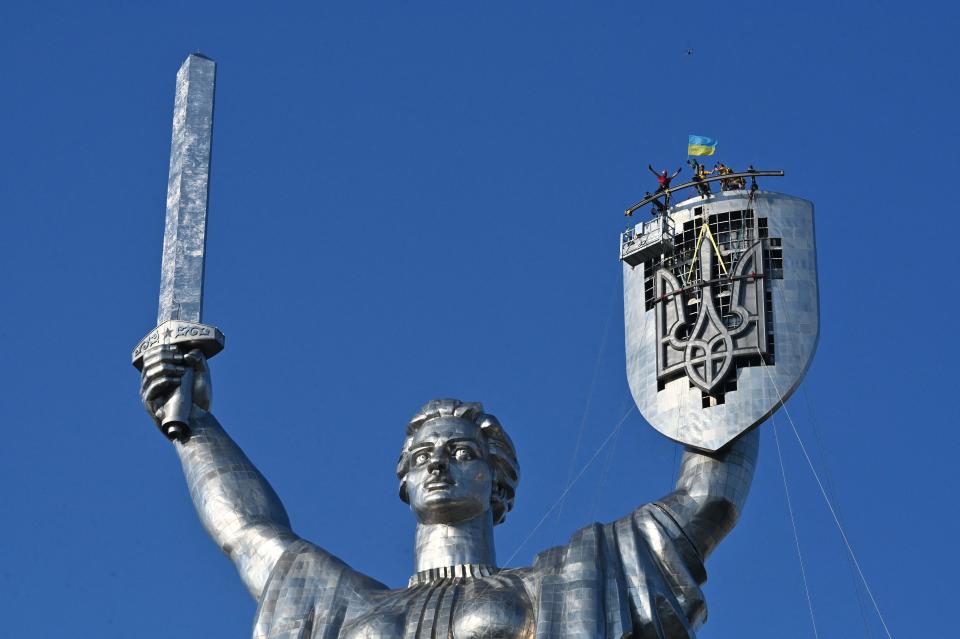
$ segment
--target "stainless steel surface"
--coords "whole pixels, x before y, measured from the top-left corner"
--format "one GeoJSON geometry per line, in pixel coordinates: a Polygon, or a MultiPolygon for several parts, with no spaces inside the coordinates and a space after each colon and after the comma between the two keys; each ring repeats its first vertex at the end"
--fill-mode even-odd
{"type": "MultiPolygon", "coordinates": [[[[297,536],[274,489],[211,414],[212,389],[207,359],[223,347],[223,336],[213,327],[200,324],[210,120],[204,114],[212,115],[213,62],[193,55],[179,73],[170,191],[159,326],[134,349],[134,363],[141,371],[141,400],[158,426],[179,419],[185,430],[173,440],[195,509],[206,531],[235,565],[248,590],[259,602],[253,633],[254,639],[453,638],[690,638],[707,617],[701,585],[706,579],[703,561],[735,524],[745,502],[757,458],[757,432],[749,433],[713,454],[687,448],[675,490],[657,502],[642,505],[615,522],[584,526],[566,544],[539,553],[530,567],[497,568],[493,529],[513,507],[520,475],[515,447],[499,421],[476,404],[446,398],[427,403],[408,423],[397,469],[400,497],[409,504],[417,521],[413,573],[406,587],[392,589],[354,570],[327,551],[297,536]]],[[[641,354],[629,348],[642,318],[630,304],[636,286],[643,304],[642,266],[639,282],[626,272],[628,358],[641,354]]],[[[771,227],[798,248],[806,209],[800,204],[796,215],[771,227]]],[[[808,291],[791,280],[786,291],[803,296],[808,291]]],[[[656,367],[655,350],[648,351],[649,367],[656,367]]],[[[753,202],[765,212],[773,204],[753,202]]],[[[791,266],[803,256],[791,252],[791,266]]],[[[696,335],[709,343],[705,328],[696,335]]],[[[647,371],[656,385],[656,369],[647,371]]],[[[809,254],[812,260],[812,215],[809,254]]],[[[714,378],[702,372],[705,384],[714,378]]]]}
{"type": "Polygon", "coordinates": [[[735,359],[769,355],[766,306],[767,281],[764,254],[764,239],[750,244],[738,258],[729,275],[722,277],[717,271],[722,259],[717,259],[711,241],[701,242],[699,252],[703,286],[692,285],[686,292],[679,280],[668,269],[660,269],[655,274],[654,293],[657,300],[655,309],[657,328],[657,382],[667,382],[679,372],[706,393],[713,393],[731,375],[735,359]],[[710,283],[727,280],[730,284],[730,302],[726,316],[721,316],[720,294],[710,283]],[[697,300],[700,309],[694,322],[688,317],[687,307],[690,300],[697,300]]]}
{"type": "MultiPolygon", "coordinates": [[[[749,433],[721,452],[707,455],[688,448],[674,492],[609,524],[590,524],[573,535],[568,543],[539,553],[530,567],[497,568],[492,529],[512,507],[520,472],[513,444],[500,423],[479,404],[447,399],[429,402],[409,422],[397,469],[401,498],[408,502],[417,519],[414,571],[406,587],[393,589],[357,572],[330,553],[294,534],[280,498],[210,413],[210,375],[204,363],[196,376],[190,438],[175,443],[195,508],[207,532],[234,563],[248,589],[259,601],[254,639],[320,638],[483,637],[539,638],[692,637],[707,616],[701,585],[706,579],[703,560],[738,520],[751,482],[757,454],[757,433],[749,433]]],[[[179,382],[184,360],[176,347],[164,346],[147,351],[141,395],[148,407],[165,404],[164,391],[179,382]]]]}
{"type": "Polygon", "coordinates": [[[208,358],[222,351],[224,344],[224,336],[217,327],[196,323],[171,320],[161,324],[147,335],[135,348],[132,353],[132,362],[138,370],[142,369],[142,359],[147,351],[162,344],[179,346],[182,350],[187,351],[193,348],[199,348],[208,358]]]}
{"type": "Polygon", "coordinates": [[[195,373],[191,366],[187,366],[184,371],[179,383],[164,407],[163,418],[160,425],[167,437],[172,440],[181,440],[189,434],[189,417],[193,403],[193,395],[192,390],[194,385],[195,373]]]}
{"type": "Polygon", "coordinates": [[[702,558],[708,557],[723,538],[732,530],[745,504],[754,473],[759,450],[759,431],[756,429],[740,437],[720,451],[712,453],[704,453],[687,448],[683,456],[677,484],[677,490],[660,500],[660,504],[667,510],[696,548],[702,558]]]}
{"type": "Polygon", "coordinates": [[[512,505],[519,478],[519,468],[513,443],[494,416],[485,414],[481,405],[450,400],[437,400],[427,404],[410,423],[397,469],[401,499],[408,503],[418,522],[415,541],[415,571],[419,572],[465,565],[496,565],[492,526],[503,521],[512,505]]]}
{"type": "Polygon", "coordinates": [[[199,54],[191,54],[185,61],[177,73],[167,197],[159,305],[157,324],[173,319],[195,322],[202,322],[203,277],[213,120],[216,65],[214,61],[199,54]]]}
{"type": "Polygon", "coordinates": [[[654,218],[627,229],[621,235],[621,260],[632,266],[636,266],[650,258],[659,256],[663,251],[671,249],[675,227],[670,214],[663,212],[654,218]]]}
{"type": "MultiPolygon", "coordinates": [[[[223,349],[224,336],[217,328],[201,324],[202,311],[206,230],[216,66],[214,61],[200,54],[191,54],[184,62],[177,75],[173,123],[157,328],[145,337],[132,352],[133,363],[139,370],[143,370],[143,359],[148,350],[162,344],[179,346],[183,354],[197,349],[208,358],[223,349]]],[[[169,439],[183,439],[189,432],[187,421],[193,401],[191,397],[192,382],[186,378],[171,394],[158,426],[169,439]]],[[[188,369],[184,374],[189,378],[193,373],[188,369]]]]}
{"type": "Polygon", "coordinates": [[[768,417],[796,389],[809,367],[819,336],[819,308],[813,210],[809,201],[776,193],[719,192],[706,200],[698,197],[680,203],[669,212],[677,231],[672,250],[682,258],[683,268],[660,268],[656,260],[623,267],[627,375],[633,397],[644,418],[658,431],[676,441],[707,451],[715,451],[768,417]],[[698,249],[685,252],[683,233],[698,230],[710,219],[711,235],[700,238],[698,249]],[[736,231],[722,230],[724,215],[732,218],[743,214],[743,223],[736,231]],[[693,257],[698,258],[692,274],[685,267],[693,257]],[[715,234],[720,252],[720,260],[710,238],[715,234]]]}

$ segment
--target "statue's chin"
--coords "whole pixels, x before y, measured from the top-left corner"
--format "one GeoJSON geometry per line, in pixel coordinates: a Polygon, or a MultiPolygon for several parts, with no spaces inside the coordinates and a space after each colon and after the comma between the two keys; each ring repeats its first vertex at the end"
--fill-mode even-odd
{"type": "Polygon", "coordinates": [[[428,503],[414,512],[419,523],[431,525],[443,524],[450,525],[462,523],[476,518],[484,514],[486,509],[479,507],[476,503],[459,501],[438,495],[429,497],[428,503]]]}

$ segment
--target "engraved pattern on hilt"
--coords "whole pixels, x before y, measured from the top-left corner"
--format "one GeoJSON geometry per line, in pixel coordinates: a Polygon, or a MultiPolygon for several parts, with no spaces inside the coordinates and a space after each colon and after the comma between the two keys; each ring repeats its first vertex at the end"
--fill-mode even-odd
{"type": "Polygon", "coordinates": [[[200,337],[211,336],[213,332],[211,327],[203,325],[192,324],[188,325],[181,325],[176,327],[176,338],[191,337],[200,337]]]}
{"type": "Polygon", "coordinates": [[[139,343],[132,353],[132,362],[135,367],[141,368],[144,355],[149,350],[162,344],[179,345],[186,349],[196,348],[202,351],[205,356],[209,358],[220,352],[224,346],[224,337],[221,331],[213,326],[198,323],[175,320],[170,320],[160,325],[139,343]]]}
{"type": "Polygon", "coordinates": [[[134,360],[136,360],[143,356],[144,353],[151,348],[159,344],[160,336],[159,331],[155,330],[140,342],[133,352],[132,356],[134,360]]]}

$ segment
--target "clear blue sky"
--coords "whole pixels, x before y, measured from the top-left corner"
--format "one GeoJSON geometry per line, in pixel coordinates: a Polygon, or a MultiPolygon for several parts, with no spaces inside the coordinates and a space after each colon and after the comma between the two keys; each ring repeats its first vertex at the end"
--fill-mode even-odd
{"type": "MultiPolygon", "coordinates": [[[[397,497],[394,467],[406,419],[425,401],[442,395],[482,401],[505,424],[518,446],[523,474],[515,510],[497,531],[500,560],[511,556],[563,489],[585,411],[583,440],[572,468],[585,465],[628,406],[617,241],[623,210],[652,186],[645,164],[681,166],[688,133],[719,137],[720,160],[786,170],[787,177],[762,185],[815,201],[821,275],[821,344],[805,385],[788,406],[823,475],[829,475],[847,532],[894,637],[954,637],[958,481],[956,283],[957,7],[952,3],[651,3],[359,2],[292,8],[165,2],[148,9],[117,3],[7,3],[0,10],[4,132],[0,160],[3,367],[0,371],[2,521],[0,532],[1,637],[248,637],[255,604],[195,519],[174,453],[142,411],[128,354],[155,319],[175,71],[189,51],[201,50],[219,62],[205,317],[226,332],[228,349],[214,360],[215,413],[282,495],[296,530],[382,582],[404,584],[411,568],[413,519],[397,497]]],[[[756,482],[741,524],[709,561],[707,638],[812,637],[772,432],[766,424],[756,482]]],[[[634,415],[573,488],[564,505],[519,551],[521,564],[591,520],[611,520],[670,489],[678,449],[634,415]]],[[[883,637],[879,623],[852,575],[840,540],[781,410],[777,418],[820,637],[883,637]]]]}

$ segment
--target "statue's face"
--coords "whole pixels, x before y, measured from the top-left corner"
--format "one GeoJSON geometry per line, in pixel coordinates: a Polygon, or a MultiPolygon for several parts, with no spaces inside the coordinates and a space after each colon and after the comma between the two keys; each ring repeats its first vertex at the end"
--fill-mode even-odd
{"type": "Polygon", "coordinates": [[[487,448],[477,424],[457,418],[437,418],[426,423],[414,434],[409,453],[409,469],[405,477],[410,506],[421,523],[454,523],[472,519],[490,509],[493,472],[487,457],[487,448]]]}

